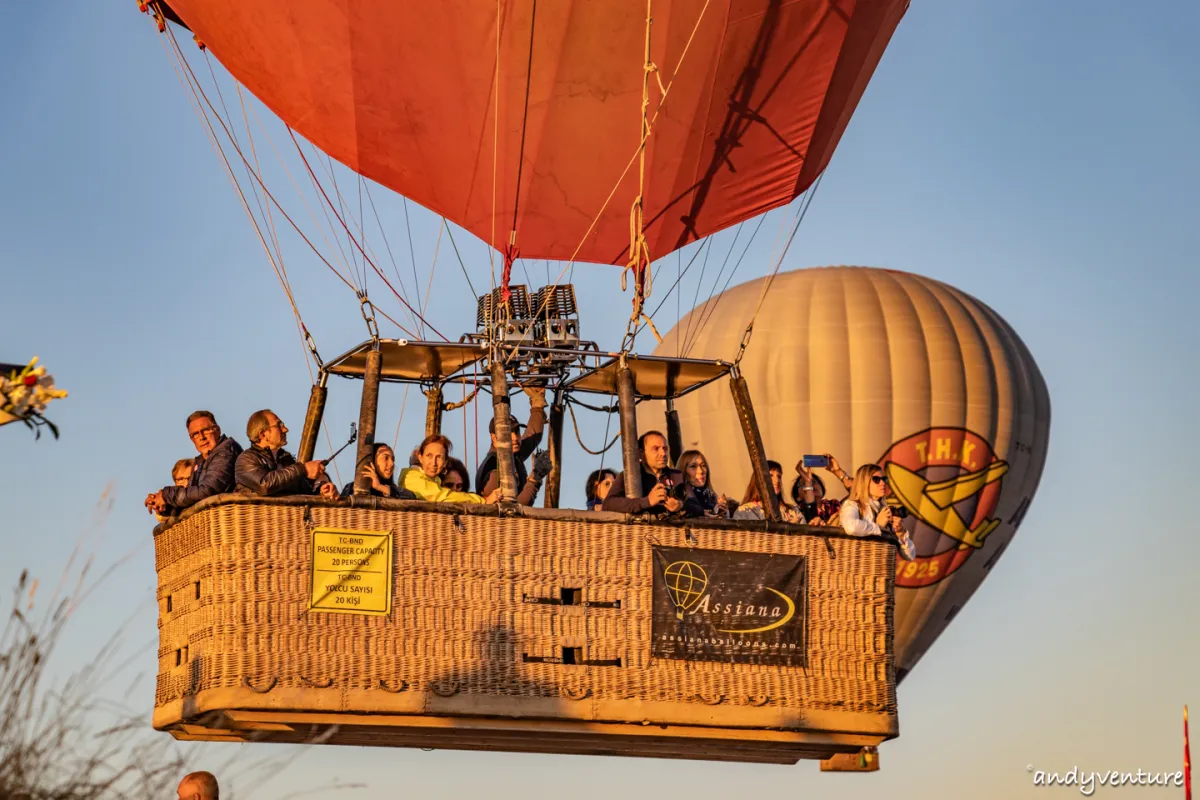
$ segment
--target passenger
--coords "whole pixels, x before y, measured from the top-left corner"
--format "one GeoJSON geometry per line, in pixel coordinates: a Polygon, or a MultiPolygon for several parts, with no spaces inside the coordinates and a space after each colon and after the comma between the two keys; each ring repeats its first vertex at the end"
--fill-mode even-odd
{"type": "MultiPolygon", "coordinates": [[[[550,472],[548,455],[534,461],[534,476],[529,476],[524,462],[533,454],[541,441],[546,420],[545,388],[525,386],[524,391],[530,399],[531,411],[528,425],[522,437],[519,423],[515,416],[510,417],[513,457],[518,491],[517,502],[522,505],[532,505],[539,489],[541,480],[550,472]]],[[[500,485],[496,451],[499,441],[495,433],[495,421],[494,416],[488,427],[492,445],[477,469],[475,486],[486,496],[500,485]]]]}
{"type": "MultiPolygon", "coordinates": [[[[393,480],[395,465],[394,450],[384,443],[374,443],[370,462],[363,467],[359,474],[366,476],[371,480],[370,496],[398,499],[418,499],[414,493],[399,488],[393,480]]],[[[353,495],[355,481],[351,481],[342,489],[341,498],[345,499],[353,495]]]]}
{"type": "Polygon", "coordinates": [[[659,431],[650,431],[639,437],[639,445],[642,497],[625,497],[625,477],[623,472],[615,478],[609,491],[601,506],[602,510],[626,513],[675,513],[683,507],[681,497],[684,490],[684,479],[682,473],[669,467],[669,457],[666,437],[659,431]]]}
{"type": "MultiPolygon", "coordinates": [[[[767,461],[767,465],[771,484],[771,489],[776,498],[780,511],[781,519],[785,522],[796,524],[803,524],[805,519],[796,507],[785,502],[782,495],[782,467],[777,461],[767,461]]],[[[756,481],[752,475],[742,502],[733,514],[733,519],[750,520],[766,520],[766,515],[756,481]]]]}
{"type": "Polygon", "coordinates": [[[335,499],[338,492],[325,473],[323,462],[316,460],[300,463],[283,447],[287,442],[288,429],[273,411],[263,409],[251,415],[247,424],[247,436],[253,445],[236,458],[235,475],[238,491],[263,496],[275,496],[319,494],[328,499],[335,499]]]}
{"type": "MultiPolygon", "coordinates": [[[[826,496],[825,484],[820,477],[815,474],[813,469],[805,468],[802,459],[796,464],[797,477],[792,486],[791,495],[801,514],[809,520],[816,516],[821,502],[826,496]]],[[[839,479],[845,489],[849,490],[853,484],[853,477],[846,473],[831,454],[825,452],[824,456],[828,459],[828,466],[823,468],[839,479]]]]}
{"type": "Polygon", "coordinates": [[[805,468],[802,459],[796,465],[797,477],[791,486],[791,497],[801,515],[810,520],[818,516],[818,510],[826,495],[826,488],[822,479],[810,468],[805,468]]]}
{"type": "Polygon", "coordinates": [[[158,514],[177,513],[209,497],[235,490],[235,462],[242,450],[241,446],[232,438],[222,435],[220,428],[211,412],[200,410],[189,415],[186,422],[188,434],[199,454],[194,461],[192,473],[187,484],[165,487],[158,492],[148,495],[144,503],[147,509],[158,514]]]}
{"type": "MultiPolygon", "coordinates": [[[[174,487],[186,487],[194,468],[194,458],[185,458],[177,461],[171,470],[174,487]]],[[[155,515],[157,522],[164,522],[171,516],[178,514],[179,510],[167,506],[162,513],[147,505],[148,510],[155,515]]]]}
{"type": "Polygon", "coordinates": [[[453,457],[448,456],[442,477],[442,485],[452,491],[465,492],[470,492],[470,483],[468,470],[463,462],[453,457]]]}
{"type": "Polygon", "coordinates": [[[172,468],[172,478],[174,487],[186,487],[189,483],[192,474],[195,468],[195,459],[189,457],[178,460],[172,468]]]}
{"type": "Polygon", "coordinates": [[[447,458],[451,445],[450,440],[439,434],[431,434],[422,441],[417,450],[421,467],[408,467],[402,470],[399,477],[400,486],[416,495],[421,499],[431,502],[451,502],[480,504],[496,502],[500,496],[500,488],[493,489],[486,497],[473,493],[453,491],[443,486],[441,477],[445,469],[447,458]]]}
{"type": "Polygon", "coordinates": [[[730,514],[728,498],[723,494],[718,494],[711,488],[707,461],[699,450],[688,450],[681,454],[677,463],[677,467],[684,477],[686,487],[683,500],[685,516],[692,517],[700,517],[704,516],[728,518],[730,514]]]}
{"type": "Polygon", "coordinates": [[[894,534],[898,538],[901,557],[911,561],[915,556],[915,549],[910,536],[901,526],[901,521],[883,501],[888,492],[887,480],[881,468],[875,464],[868,464],[860,467],[856,472],[849,497],[842,504],[840,510],[840,522],[844,531],[853,536],[880,536],[886,533],[894,534]]]}
{"type": "Polygon", "coordinates": [[[219,788],[217,780],[210,772],[192,772],[183,778],[177,788],[177,800],[219,800],[219,788]]]}
{"type": "Polygon", "coordinates": [[[586,511],[599,511],[611,488],[616,477],[616,472],[610,469],[602,468],[591,473],[588,478],[585,489],[587,502],[586,511]]]}

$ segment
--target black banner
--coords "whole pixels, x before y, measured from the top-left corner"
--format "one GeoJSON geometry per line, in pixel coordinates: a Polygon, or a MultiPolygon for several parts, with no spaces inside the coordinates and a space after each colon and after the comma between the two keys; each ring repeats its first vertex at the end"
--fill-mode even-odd
{"type": "Polygon", "coordinates": [[[672,659],[770,665],[803,666],[806,662],[806,571],[803,557],[769,554],[653,546],[652,657],[672,659]]]}

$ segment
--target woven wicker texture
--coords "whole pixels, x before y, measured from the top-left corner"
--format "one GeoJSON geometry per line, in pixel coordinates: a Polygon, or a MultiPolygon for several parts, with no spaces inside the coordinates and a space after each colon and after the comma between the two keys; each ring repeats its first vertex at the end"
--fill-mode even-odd
{"type": "Polygon", "coordinates": [[[707,528],[681,527],[444,513],[245,503],[215,504],[164,529],[156,538],[160,617],[158,706],[210,689],[253,688],[268,697],[278,689],[395,691],[405,687],[428,689],[440,694],[654,701],[693,706],[776,706],[788,709],[852,711],[891,716],[896,714],[892,641],[894,548],[880,541],[707,528]],[[806,667],[784,667],[650,659],[652,544],[805,556],[808,572],[806,667]],[[395,533],[392,613],[387,616],[309,612],[312,526],[395,533]],[[584,601],[620,601],[620,609],[526,603],[525,598],[556,597],[563,587],[581,588],[584,601]],[[580,647],[585,660],[620,660],[620,667],[527,663],[524,657],[558,656],[563,647],[580,647]]]}

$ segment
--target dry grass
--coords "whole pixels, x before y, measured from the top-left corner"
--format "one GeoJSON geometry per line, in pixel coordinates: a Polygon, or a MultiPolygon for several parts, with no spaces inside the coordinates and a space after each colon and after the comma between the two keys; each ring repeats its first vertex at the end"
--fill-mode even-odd
{"type": "MultiPolygon", "coordinates": [[[[127,680],[133,663],[153,652],[153,642],[131,649],[124,642],[132,629],[145,641],[147,614],[134,615],[112,633],[95,657],[81,660],[84,666],[60,681],[51,679],[47,669],[74,613],[127,559],[121,559],[95,580],[87,580],[94,558],[83,558],[87,538],[96,546],[115,497],[110,486],[100,500],[89,534],[82,537],[66,566],[58,586],[44,603],[38,597],[38,583],[23,572],[14,590],[11,610],[0,634],[0,800],[112,800],[174,797],[179,778],[195,768],[192,756],[205,755],[205,768],[217,775],[224,798],[253,796],[307,751],[306,747],[212,745],[184,747],[166,734],[153,731],[148,718],[154,692],[139,675],[118,690],[113,681],[127,680]],[[113,700],[114,696],[146,701],[142,711],[113,700]],[[260,747],[271,755],[256,760],[260,747]]],[[[316,791],[323,796],[363,785],[332,783],[316,791]]]]}

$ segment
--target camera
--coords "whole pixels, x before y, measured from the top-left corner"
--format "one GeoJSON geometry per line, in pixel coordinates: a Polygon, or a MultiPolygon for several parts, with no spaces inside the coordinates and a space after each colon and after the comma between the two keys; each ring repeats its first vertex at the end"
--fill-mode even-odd
{"type": "Polygon", "coordinates": [[[667,489],[668,497],[672,497],[680,501],[685,500],[687,487],[685,482],[676,483],[673,479],[667,477],[659,482],[667,489]]]}
{"type": "Polygon", "coordinates": [[[817,515],[821,520],[826,521],[832,518],[837,517],[840,511],[841,501],[832,499],[822,499],[817,506],[817,515]]]}
{"type": "Polygon", "coordinates": [[[891,509],[893,517],[901,520],[905,519],[910,515],[906,507],[902,505],[896,505],[894,506],[889,506],[891,509]]]}

